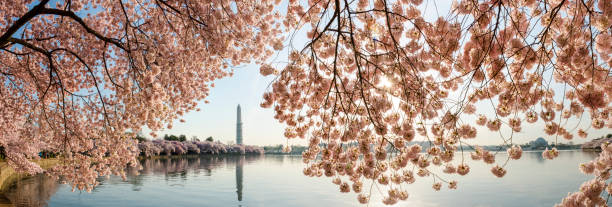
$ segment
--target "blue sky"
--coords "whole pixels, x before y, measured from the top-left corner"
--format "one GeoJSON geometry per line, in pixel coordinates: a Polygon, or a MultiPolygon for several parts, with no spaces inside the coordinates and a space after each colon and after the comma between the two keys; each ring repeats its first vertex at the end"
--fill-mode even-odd
{"type": "MultiPolygon", "coordinates": [[[[159,137],[165,134],[185,134],[189,139],[192,136],[197,136],[201,139],[211,136],[216,140],[224,142],[235,140],[236,132],[236,108],[239,103],[242,109],[243,133],[244,143],[250,145],[265,145],[285,143],[283,126],[274,119],[274,112],[272,108],[263,109],[260,105],[264,93],[273,79],[273,77],[264,77],[260,75],[258,66],[253,65],[249,65],[236,69],[233,76],[221,79],[215,82],[215,87],[211,89],[210,95],[207,99],[211,102],[206,105],[203,100],[199,102],[200,111],[193,111],[184,115],[185,122],[174,121],[172,129],[158,132],[159,137]]],[[[145,136],[150,136],[145,129],[145,136]]]]}

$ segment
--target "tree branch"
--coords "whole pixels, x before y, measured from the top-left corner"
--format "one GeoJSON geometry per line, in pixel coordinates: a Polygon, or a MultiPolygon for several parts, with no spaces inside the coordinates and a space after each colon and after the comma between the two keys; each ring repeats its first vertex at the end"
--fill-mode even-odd
{"type": "Polygon", "coordinates": [[[34,7],[20,18],[10,27],[7,30],[1,37],[0,35],[0,48],[3,48],[7,42],[8,42],[10,37],[16,32],[24,25],[33,18],[39,14],[49,0],[42,0],[39,4],[34,7]]]}
{"type": "Polygon", "coordinates": [[[88,33],[92,34],[98,38],[99,39],[103,41],[111,43],[127,52],[128,52],[124,46],[119,42],[115,39],[107,37],[104,36],[99,33],[88,26],[83,20],[83,19],[76,15],[74,12],[57,9],[44,8],[39,12],[42,14],[51,14],[68,17],[71,18],[80,24],[88,33]]]}

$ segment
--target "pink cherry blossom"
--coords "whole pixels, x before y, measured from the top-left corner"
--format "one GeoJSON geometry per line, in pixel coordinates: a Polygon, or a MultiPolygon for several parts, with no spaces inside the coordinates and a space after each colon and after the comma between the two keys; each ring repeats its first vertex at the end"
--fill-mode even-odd
{"type": "Polygon", "coordinates": [[[449,189],[456,189],[457,187],[457,181],[453,181],[455,180],[449,182],[449,189]]]}
{"type": "Polygon", "coordinates": [[[507,152],[510,158],[516,160],[520,159],[522,155],[522,149],[519,145],[515,145],[507,149],[507,152]]]}
{"type": "Polygon", "coordinates": [[[547,159],[551,160],[555,158],[559,155],[559,151],[555,148],[552,148],[550,151],[547,147],[546,150],[545,149],[542,153],[542,156],[547,159]]]}
{"type": "Polygon", "coordinates": [[[491,172],[496,176],[501,178],[502,177],[506,174],[506,170],[499,166],[495,166],[491,168],[491,172]]]}

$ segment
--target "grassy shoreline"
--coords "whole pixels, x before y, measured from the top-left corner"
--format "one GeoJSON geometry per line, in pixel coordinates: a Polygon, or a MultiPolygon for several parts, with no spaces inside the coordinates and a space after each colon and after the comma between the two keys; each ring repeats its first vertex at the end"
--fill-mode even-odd
{"type": "MultiPolygon", "coordinates": [[[[28,177],[30,176],[24,173],[18,173],[13,170],[12,167],[10,167],[6,161],[0,161],[0,193],[4,192],[14,181],[28,177]]],[[[50,168],[56,165],[59,161],[59,159],[55,158],[48,158],[44,159],[40,159],[35,161],[34,162],[41,166],[41,168],[46,169],[50,168]]]]}
{"type": "MultiPolygon", "coordinates": [[[[12,207],[13,205],[9,199],[4,196],[4,194],[9,187],[16,182],[22,179],[24,179],[31,176],[24,173],[18,173],[11,168],[6,161],[0,161],[0,207],[12,207]]],[[[56,158],[48,158],[44,159],[41,159],[33,161],[42,167],[40,168],[46,169],[50,168],[56,165],[60,160],[56,158]]]]}

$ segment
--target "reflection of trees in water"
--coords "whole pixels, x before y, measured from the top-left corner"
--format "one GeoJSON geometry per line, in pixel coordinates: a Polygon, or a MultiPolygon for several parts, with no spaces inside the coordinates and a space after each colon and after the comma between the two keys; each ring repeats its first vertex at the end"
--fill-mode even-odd
{"type": "Polygon", "coordinates": [[[10,200],[13,205],[17,207],[24,206],[46,206],[48,201],[53,194],[58,190],[59,186],[57,180],[43,175],[37,175],[39,176],[30,177],[16,182],[4,193],[6,197],[10,200]]]}
{"type": "Polygon", "coordinates": [[[589,159],[587,160],[592,160],[597,157],[599,156],[599,152],[591,151],[585,151],[581,152],[579,151],[575,151],[573,152],[579,154],[581,153],[589,159]]]}
{"type": "Polygon", "coordinates": [[[251,156],[213,156],[193,157],[171,158],[146,159],[141,161],[142,168],[139,170],[135,168],[128,169],[128,173],[132,176],[129,177],[128,182],[134,185],[133,190],[138,191],[142,185],[142,181],[145,176],[153,174],[161,174],[165,175],[166,179],[174,178],[187,179],[187,174],[192,174],[197,175],[203,172],[205,176],[211,176],[215,168],[226,167],[235,167],[237,200],[242,201],[243,178],[243,166],[245,162],[249,162],[262,158],[259,156],[253,155],[251,156]],[[136,172],[139,172],[138,176],[136,172]]]}
{"type": "MultiPolygon", "coordinates": [[[[583,157],[585,157],[585,160],[591,160],[599,155],[599,153],[597,152],[588,152],[576,150],[567,150],[569,151],[562,150],[564,151],[560,151],[560,158],[555,158],[558,159],[566,159],[573,160],[577,159],[576,156],[583,157]]],[[[523,157],[528,158],[528,160],[536,160],[538,164],[539,163],[542,164],[546,162],[547,161],[542,155],[542,151],[528,151],[530,152],[525,152],[523,153],[523,157]]]]}
{"type": "Polygon", "coordinates": [[[286,156],[268,156],[270,157],[266,157],[266,161],[272,161],[280,164],[284,163],[285,157],[288,157],[286,156]]]}
{"type": "Polygon", "coordinates": [[[143,175],[165,175],[168,177],[181,177],[188,174],[193,174],[197,175],[203,173],[208,176],[212,175],[214,169],[224,167],[233,168],[238,165],[244,165],[245,162],[251,162],[262,158],[261,156],[253,155],[243,156],[210,156],[192,157],[170,158],[145,159],[141,161],[141,169],[133,168],[128,169],[128,174],[134,176],[138,174],[143,175]]]}
{"type": "Polygon", "coordinates": [[[542,155],[542,152],[536,151],[527,151],[529,152],[524,152],[522,156],[525,157],[521,159],[524,159],[528,157],[529,159],[536,160],[538,164],[539,163],[544,163],[545,161],[545,160],[542,155]]]}
{"type": "Polygon", "coordinates": [[[230,156],[209,156],[191,157],[169,158],[165,158],[147,159],[141,160],[141,169],[133,168],[128,168],[128,181],[126,181],[134,186],[131,190],[138,191],[142,188],[144,178],[149,175],[164,175],[166,180],[175,179],[181,179],[186,180],[188,175],[198,175],[202,174],[206,176],[211,176],[216,168],[236,168],[236,185],[238,197],[238,200],[242,200],[242,189],[243,165],[247,162],[251,162],[262,158],[262,156],[256,155],[232,155],[230,156]]]}
{"type": "MultiPolygon", "coordinates": [[[[94,192],[107,185],[111,185],[116,183],[125,182],[132,184],[132,190],[139,191],[142,187],[145,178],[150,175],[164,175],[166,180],[171,179],[179,179],[186,180],[188,175],[200,175],[211,176],[216,168],[235,168],[236,172],[236,188],[239,201],[242,200],[243,178],[243,164],[258,160],[264,156],[256,155],[237,155],[235,156],[205,156],[195,157],[165,158],[147,159],[141,160],[141,169],[135,168],[127,168],[128,180],[122,182],[121,178],[113,176],[109,179],[102,177],[98,178],[100,185],[93,189],[94,192]]],[[[58,190],[59,186],[57,180],[43,175],[39,175],[28,178],[18,181],[9,188],[5,195],[15,206],[46,206],[49,199],[58,190]]]]}
{"type": "Polygon", "coordinates": [[[282,165],[285,163],[292,163],[290,164],[298,163],[302,163],[302,156],[300,155],[280,155],[278,156],[270,156],[266,157],[265,161],[271,161],[276,163],[280,165],[282,165]]]}

